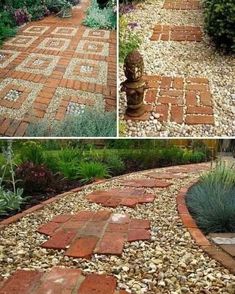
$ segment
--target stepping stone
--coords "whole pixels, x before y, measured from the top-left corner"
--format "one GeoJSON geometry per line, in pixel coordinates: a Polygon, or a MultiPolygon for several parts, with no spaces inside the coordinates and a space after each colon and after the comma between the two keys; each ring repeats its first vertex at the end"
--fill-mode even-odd
{"type": "Polygon", "coordinates": [[[201,5],[199,0],[165,0],[163,8],[166,9],[184,10],[197,10],[201,8],[201,5]]]}
{"type": "Polygon", "coordinates": [[[132,180],[126,180],[121,183],[122,185],[127,186],[134,187],[155,188],[166,188],[173,184],[170,183],[165,181],[164,181],[152,179],[136,179],[132,180]]]}
{"type": "Polygon", "coordinates": [[[155,195],[149,193],[145,193],[145,189],[137,189],[129,188],[123,190],[116,188],[118,189],[103,190],[95,191],[87,195],[87,199],[91,202],[93,202],[101,205],[107,207],[112,207],[123,206],[134,207],[138,204],[153,202],[155,198],[155,195]]]}
{"type": "Polygon", "coordinates": [[[212,233],[210,234],[209,235],[210,239],[217,245],[223,249],[224,251],[230,255],[235,258],[235,233],[212,233]]]}
{"type": "Polygon", "coordinates": [[[200,27],[188,26],[181,26],[163,25],[159,25],[161,24],[154,26],[153,34],[151,38],[152,41],[179,41],[177,42],[185,41],[198,42],[202,41],[202,35],[203,37],[202,31],[200,27]]]}
{"type": "Polygon", "coordinates": [[[74,269],[57,267],[53,267],[50,271],[46,273],[35,271],[18,270],[6,280],[0,288],[0,294],[43,294],[47,293],[54,294],[64,293],[69,294],[75,293],[84,294],[94,293],[95,294],[129,294],[124,290],[116,290],[117,285],[117,281],[115,277],[107,275],[90,274],[85,276],[80,269],[74,269]]]}
{"type": "Polygon", "coordinates": [[[146,104],[152,106],[152,112],[159,115],[159,121],[164,122],[175,122],[179,124],[197,125],[198,124],[214,124],[214,114],[212,98],[208,79],[201,77],[190,77],[186,78],[178,77],[156,76],[145,76],[145,79],[149,87],[144,98],[146,104]]]}
{"type": "Polygon", "coordinates": [[[143,240],[150,240],[150,223],[148,220],[138,219],[131,219],[128,215],[113,213],[110,211],[104,210],[99,212],[87,211],[82,211],[74,215],[62,215],[54,217],[50,222],[39,227],[37,232],[50,236],[50,238],[40,246],[49,249],[66,250],[65,255],[69,257],[90,259],[93,253],[104,254],[122,255],[124,244],[128,242],[143,240]]]}
{"type": "Polygon", "coordinates": [[[148,174],[146,174],[146,175],[153,178],[158,179],[172,180],[173,179],[184,179],[188,177],[189,176],[184,174],[178,173],[158,173],[152,172],[148,174]]]}

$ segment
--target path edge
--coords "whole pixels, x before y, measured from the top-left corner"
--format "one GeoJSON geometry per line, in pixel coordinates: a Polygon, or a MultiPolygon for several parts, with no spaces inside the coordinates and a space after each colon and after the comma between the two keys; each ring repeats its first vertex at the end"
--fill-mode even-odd
{"type": "Polygon", "coordinates": [[[212,258],[214,259],[227,269],[233,274],[235,274],[235,261],[232,257],[209,240],[199,228],[190,213],[186,204],[186,197],[187,193],[191,187],[198,183],[198,179],[192,181],[187,185],[180,189],[177,195],[176,200],[177,208],[179,216],[183,224],[187,229],[194,240],[198,246],[212,258]]]}

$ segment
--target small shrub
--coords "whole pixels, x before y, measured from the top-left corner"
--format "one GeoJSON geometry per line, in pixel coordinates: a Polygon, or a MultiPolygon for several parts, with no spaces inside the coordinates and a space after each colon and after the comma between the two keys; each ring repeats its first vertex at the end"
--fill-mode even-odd
{"type": "Polygon", "coordinates": [[[83,112],[79,115],[74,115],[66,116],[63,121],[54,121],[50,124],[48,121],[44,120],[43,121],[31,124],[30,125],[27,130],[27,136],[32,137],[83,137],[116,137],[116,112],[105,112],[103,103],[98,103],[93,107],[89,106],[85,107],[83,112]]]}
{"type": "Polygon", "coordinates": [[[194,217],[198,225],[205,233],[228,232],[235,232],[235,188],[233,187],[228,188],[223,185],[221,181],[217,181],[213,186],[206,182],[202,182],[192,187],[188,193],[186,198],[186,202],[190,211],[194,217]]]}
{"type": "Polygon", "coordinates": [[[37,165],[43,164],[45,161],[43,149],[41,145],[37,142],[33,141],[26,141],[22,146],[20,152],[20,158],[22,162],[31,162],[37,165]]]}
{"type": "Polygon", "coordinates": [[[218,183],[220,183],[225,187],[231,187],[235,186],[235,171],[234,166],[229,166],[224,163],[219,162],[215,168],[211,171],[201,176],[201,181],[212,187],[218,183]]]}
{"type": "Polygon", "coordinates": [[[16,177],[19,181],[19,185],[23,187],[25,191],[32,193],[33,192],[43,192],[47,190],[51,185],[53,181],[53,176],[51,172],[46,166],[41,164],[37,165],[31,162],[25,162],[17,167],[16,172],[16,177]]]}
{"type": "Polygon", "coordinates": [[[109,177],[109,170],[107,166],[101,163],[97,162],[83,162],[79,164],[78,169],[78,173],[77,173],[82,182],[87,183],[91,182],[96,179],[101,179],[109,177]]]}
{"type": "Polygon", "coordinates": [[[11,13],[6,11],[2,11],[1,13],[0,11],[0,43],[1,45],[3,41],[8,38],[15,36],[16,33],[15,24],[14,18],[12,17],[11,13]]]}
{"type": "Polygon", "coordinates": [[[125,169],[125,164],[123,160],[121,159],[119,155],[112,152],[113,153],[108,153],[104,155],[103,163],[107,165],[110,171],[110,172],[113,176],[120,175],[125,169]]]}
{"type": "Polygon", "coordinates": [[[14,11],[14,17],[15,21],[18,26],[22,25],[31,20],[31,16],[26,8],[21,8],[14,11]]]}
{"type": "Polygon", "coordinates": [[[123,16],[121,16],[119,20],[119,31],[120,29],[119,38],[119,59],[121,63],[123,63],[125,58],[128,54],[134,50],[139,48],[141,44],[141,40],[137,34],[128,28],[128,23],[127,18],[126,18],[123,16]]]}
{"type": "Polygon", "coordinates": [[[92,28],[103,29],[115,29],[116,27],[116,14],[113,7],[110,5],[108,5],[102,9],[98,6],[97,0],[93,0],[91,1],[91,5],[87,10],[85,19],[83,22],[84,25],[92,28]]]}
{"type": "Polygon", "coordinates": [[[42,5],[38,6],[33,6],[29,8],[28,7],[28,12],[29,12],[31,16],[31,20],[35,21],[36,20],[40,20],[44,18],[44,17],[49,15],[50,13],[50,12],[47,8],[46,6],[42,5]]]}
{"type": "Polygon", "coordinates": [[[235,53],[235,28],[234,30],[235,24],[235,4],[234,0],[204,0],[205,25],[206,30],[211,38],[215,43],[217,47],[221,47],[228,51],[235,53]]]}
{"type": "Polygon", "coordinates": [[[23,189],[16,189],[16,191],[15,193],[9,190],[6,190],[2,187],[0,187],[0,215],[6,215],[11,211],[17,210],[19,211],[21,206],[27,199],[26,197],[22,197],[23,193],[23,189]]]}

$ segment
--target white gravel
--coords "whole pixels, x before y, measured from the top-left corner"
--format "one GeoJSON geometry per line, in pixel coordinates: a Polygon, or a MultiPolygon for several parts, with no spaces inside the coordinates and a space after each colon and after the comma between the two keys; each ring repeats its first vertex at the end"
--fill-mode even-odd
{"type": "MultiPolygon", "coordinates": [[[[128,14],[128,22],[136,22],[140,25],[136,28],[143,41],[140,50],[144,57],[145,67],[145,73],[149,75],[158,75],[184,77],[204,77],[208,79],[213,97],[213,102],[215,121],[215,125],[191,125],[171,123],[162,123],[152,117],[148,121],[142,122],[132,121],[124,122],[124,113],[126,106],[126,99],[123,93],[120,96],[120,118],[125,126],[123,136],[138,137],[152,137],[156,136],[165,137],[173,137],[177,136],[184,137],[227,136],[235,136],[235,123],[234,119],[235,109],[235,102],[232,98],[235,92],[235,58],[230,55],[223,55],[216,51],[205,34],[202,42],[180,42],[150,41],[154,26],[159,23],[163,24],[203,26],[203,16],[202,11],[198,10],[194,11],[182,11],[161,9],[165,0],[149,0],[144,3],[140,4],[139,8],[128,14]]],[[[120,81],[124,80],[122,65],[120,67],[120,81]]]]}

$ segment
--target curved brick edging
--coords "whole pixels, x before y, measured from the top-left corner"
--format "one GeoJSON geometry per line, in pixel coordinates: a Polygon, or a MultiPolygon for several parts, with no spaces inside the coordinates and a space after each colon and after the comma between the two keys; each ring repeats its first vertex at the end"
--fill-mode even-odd
{"type": "Polygon", "coordinates": [[[214,243],[210,242],[207,238],[199,228],[188,210],[185,200],[186,195],[189,189],[199,181],[195,180],[190,182],[187,186],[179,190],[176,200],[178,212],[181,219],[183,223],[188,230],[193,239],[195,240],[196,244],[200,246],[210,257],[214,259],[220,263],[232,273],[235,274],[235,260],[228,254],[222,250],[217,247],[214,243]]]}

